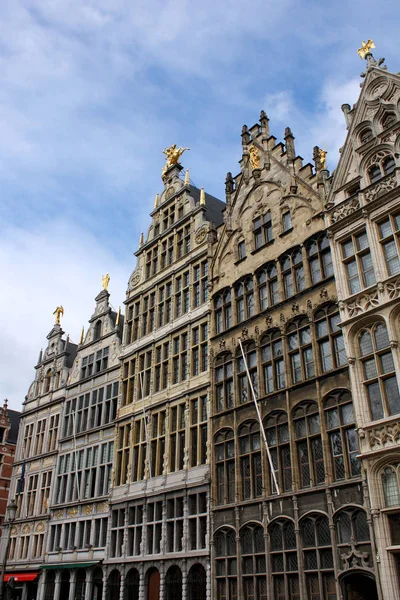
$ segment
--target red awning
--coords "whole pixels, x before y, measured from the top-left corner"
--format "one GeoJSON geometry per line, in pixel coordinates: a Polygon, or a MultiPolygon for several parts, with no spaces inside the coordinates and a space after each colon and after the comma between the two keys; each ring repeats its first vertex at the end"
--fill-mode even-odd
{"type": "Polygon", "coordinates": [[[33,572],[29,573],[19,573],[5,574],[4,579],[5,583],[6,582],[10,580],[10,578],[14,578],[15,582],[27,582],[35,580],[39,573],[37,572],[33,572]]]}

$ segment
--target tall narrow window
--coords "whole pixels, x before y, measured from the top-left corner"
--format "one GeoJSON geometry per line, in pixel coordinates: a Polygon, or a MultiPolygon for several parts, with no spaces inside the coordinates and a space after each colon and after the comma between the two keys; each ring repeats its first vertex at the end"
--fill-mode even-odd
{"type": "Polygon", "coordinates": [[[220,412],[227,409],[233,408],[234,404],[233,372],[232,356],[228,352],[217,357],[215,371],[215,387],[216,411],[220,412]]]}
{"type": "Polygon", "coordinates": [[[350,393],[347,391],[340,390],[329,395],[325,400],[324,404],[326,428],[328,433],[330,443],[331,457],[334,479],[339,480],[359,476],[361,472],[361,464],[358,458],[359,451],[358,446],[358,439],[355,427],[352,401],[350,393]]]}
{"type": "Polygon", "coordinates": [[[396,377],[395,368],[386,325],[382,322],[378,322],[368,328],[363,329],[359,335],[359,351],[364,373],[364,384],[369,402],[370,411],[372,420],[380,419],[392,415],[400,413],[400,397],[398,383],[396,377]]]}
{"type": "Polygon", "coordinates": [[[116,454],[116,467],[115,484],[116,486],[125,485],[127,482],[127,475],[130,458],[131,438],[131,424],[130,424],[120,426],[118,430],[118,442],[116,454]]]}
{"type": "Polygon", "coordinates": [[[335,578],[331,538],[328,517],[315,515],[302,520],[300,530],[303,549],[305,575],[308,598],[317,600],[324,598],[331,600],[336,600],[335,578]]]}
{"type": "Polygon", "coordinates": [[[234,438],[232,429],[225,429],[216,434],[214,441],[215,450],[216,472],[217,504],[233,503],[235,500],[235,461],[234,438]]]}
{"type": "Polygon", "coordinates": [[[314,377],[314,360],[312,344],[312,338],[310,325],[307,317],[300,317],[290,323],[287,329],[287,337],[289,349],[289,356],[291,365],[292,381],[295,383],[314,377]]]}
{"type": "MultiPolygon", "coordinates": [[[[237,359],[238,381],[238,385],[239,403],[245,403],[252,400],[252,394],[249,381],[247,375],[245,361],[240,353],[237,359]]],[[[254,343],[248,343],[243,348],[251,380],[256,397],[258,397],[258,386],[257,363],[257,355],[254,343]]]]}
{"type": "Polygon", "coordinates": [[[166,411],[165,410],[152,415],[151,438],[150,446],[151,450],[151,476],[153,477],[158,476],[163,474],[164,466],[165,441],[166,427],[165,427],[166,411]]]}
{"type": "Polygon", "coordinates": [[[282,258],[281,264],[285,294],[285,297],[288,298],[304,290],[305,288],[305,283],[303,262],[301,250],[297,250],[282,258]]]}
{"type": "Polygon", "coordinates": [[[206,395],[205,395],[191,400],[190,409],[190,466],[195,467],[201,464],[205,464],[207,457],[207,438],[208,399],[206,395]]]}
{"type": "Polygon", "coordinates": [[[270,211],[269,211],[263,215],[256,218],[253,222],[253,226],[254,246],[256,250],[273,239],[272,220],[270,211]]]}
{"type": "Polygon", "coordinates": [[[236,309],[237,321],[239,323],[253,316],[254,314],[254,302],[253,281],[251,277],[249,277],[244,280],[235,286],[236,305],[236,309]]]}
{"type": "Polygon", "coordinates": [[[307,251],[312,283],[314,284],[332,275],[333,275],[333,265],[329,241],[326,235],[324,234],[307,243],[307,251]]]}
{"type": "Polygon", "coordinates": [[[214,300],[214,307],[215,317],[216,333],[220,333],[228,329],[232,326],[232,311],[231,294],[230,290],[227,290],[216,296],[214,300]]]}
{"type": "Polygon", "coordinates": [[[234,530],[222,529],[215,534],[216,573],[217,595],[217,600],[237,600],[238,596],[237,567],[236,537],[234,530]]]}
{"type": "Polygon", "coordinates": [[[169,451],[170,463],[169,468],[170,472],[178,471],[184,468],[184,454],[186,437],[185,434],[185,402],[170,408],[170,447],[169,451]]]}
{"type": "Polygon", "coordinates": [[[285,365],[283,351],[283,347],[281,333],[279,329],[274,329],[264,335],[261,341],[261,351],[263,375],[264,379],[265,393],[267,394],[282,388],[286,387],[285,365]]]}
{"type": "Polygon", "coordinates": [[[378,224],[380,241],[384,256],[389,277],[390,276],[400,273],[400,261],[399,257],[400,251],[400,214],[388,216],[386,219],[378,224]]]}
{"type": "Polygon", "coordinates": [[[313,402],[305,402],[295,408],[293,412],[294,425],[300,478],[300,487],[304,488],[324,483],[325,479],[325,473],[323,452],[321,436],[320,420],[317,403],[313,402]]]}
{"type": "Polygon", "coordinates": [[[288,230],[292,229],[292,222],[291,215],[289,211],[285,211],[287,212],[282,213],[282,226],[283,232],[290,231],[288,230]]]}
{"type": "Polygon", "coordinates": [[[242,484],[242,499],[248,499],[262,496],[262,474],[261,447],[259,425],[255,422],[249,422],[242,425],[239,430],[239,439],[240,461],[242,484]]]}
{"type": "Polygon", "coordinates": [[[267,586],[264,534],[263,528],[258,525],[249,525],[242,529],[240,535],[242,565],[244,596],[245,600],[267,600],[267,586]]]}
{"type": "Polygon", "coordinates": [[[342,332],[339,327],[340,317],[337,305],[329,304],[315,313],[314,318],[319,349],[322,371],[326,372],[341,366],[347,364],[347,360],[342,332]]]}
{"type": "Polygon", "coordinates": [[[279,302],[278,280],[277,269],[274,262],[269,264],[258,272],[257,275],[258,290],[259,296],[260,309],[264,310],[273,305],[279,302]]]}
{"type": "Polygon", "coordinates": [[[93,340],[96,341],[100,339],[102,330],[102,321],[100,320],[98,320],[95,325],[94,329],[93,340]]]}
{"type": "MultiPolygon", "coordinates": [[[[138,419],[133,424],[133,437],[131,445],[132,458],[131,479],[133,481],[140,481],[144,479],[145,473],[145,463],[147,455],[147,446],[145,426],[144,419],[138,419]]],[[[128,455],[125,460],[128,461],[128,455]]]]}
{"type": "Polygon", "coordinates": [[[245,241],[243,240],[239,242],[237,247],[238,255],[238,260],[243,260],[245,257],[246,259],[246,250],[245,241]]]}
{"type": "Polygon", "coordinates": [[[297,550],[296,545],[296,537],[293,522],[286,519],[275,520],[269,528],[271,569],[275,600],[300,600],[297,550]]]}
{"type": "MultiPolygon", "coordinates": [[[[277,411],[270,414],[270,416],[266,419],[265,428],[267,440],[276,477],[280,490],[289,491],[292,489],[292,473],[289,430],[287,414],[283,411],[277,411]]],[[[276,488],[271,474],[270,482],[271,488],[271,493],[276,495],[276,488]]]]}
{"type": "Polygon", "coordinates": [[[399,483],[400,479],[400,473],[399,464],[394,464],[384,468],[381,475],[384,495],[385,501],[385,507],[389,508],[394,507],[400,506],[400,487],[399,483]]]}
{"type": "Polygon", "coordinates": [[[352,235],[349,239],[342,243],[342,258],[347,274],[348,287],[350,294],[358,293],[362,289],[372,285],[376,282],[369,241],[365,230],[356,235],[352,235]]]}

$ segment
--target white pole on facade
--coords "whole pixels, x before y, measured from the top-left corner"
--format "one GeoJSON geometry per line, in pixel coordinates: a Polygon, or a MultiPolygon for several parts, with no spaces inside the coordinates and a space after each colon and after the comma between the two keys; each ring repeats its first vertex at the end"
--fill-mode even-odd
{"type": "Polygon", "coordinates": [[[270,467],[273,480],[278,495],[280,494],[280,490],[278,484],[274,467],[264,428],[261,417],[251,378],[241,339],[239,338],[239,343],[243,359],[248,380],[257,414],[260,426],[260,429],[262,434],[266,449],[270,467]]]}

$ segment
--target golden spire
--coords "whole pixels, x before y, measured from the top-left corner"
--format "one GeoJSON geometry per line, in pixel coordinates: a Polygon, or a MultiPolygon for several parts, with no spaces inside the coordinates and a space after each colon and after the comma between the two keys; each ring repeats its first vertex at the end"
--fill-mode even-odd
{"type": "Polygon", "coordinates": [[[144,236],[143,231],[140,235],[139,246],[143,245],[144,241],[144,236]]]}
{"type": "Polygon", "coordinates": [[[186,169],[185,175],[184,182],[185,185],[189,185],[190,181],[189,176],[189,169],[186,169]]]}
{"type": "Polygon", "coordinates": [[[367,54],[371,54],[370,53],[371,48],[376,48],[375,44],[374,44],[373,40],[369,39],[368,38],[368,42],[362,41],[362,46],[357,51],[361,59],[365,58],[367,54]]]}
{"type": "Polygon", "coordinates": [[[80,339],[80,344],[83,344],[84,342],[84,326],[82,326],[81,334],[80,339]]]}
{"type": "Polygon", "coordinates": [[[116,326],[118,326],[120,322],[121,308],[120,306],[119,306],[116,319],[116,326]]]}
{"type": "Polygon", "coordinates": [[[200,193],[200,205],[205,205],[206,203],[204,187],[202,187],[200,193]]]}
{"type": "Polygon", "coordinates": [[[157,192],[155,197],[154,204],[154,209],[156,209],[158,207],[159,203],[159,195],[157,192]]]}
{"type": "Polygon", "coordinates": [[[107,272],[105,276],[102,276],[102,286],[105,291],[108,291],[108,288],[110,280],[110,276],[107,272]]]}
{"type": "Polygon", "coordinates": [[[64,309],[62,305],[59,306],[58,305],[53,313],[56,317],[55,325],[60,325],[60,317],[61,315],[64,316],[64,309]]]}

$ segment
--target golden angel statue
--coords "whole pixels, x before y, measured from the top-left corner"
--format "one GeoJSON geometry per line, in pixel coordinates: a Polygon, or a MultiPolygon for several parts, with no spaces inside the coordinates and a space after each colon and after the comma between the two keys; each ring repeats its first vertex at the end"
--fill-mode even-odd
{"type": "Polygon", "coordinates": [[[189,150],[191,148],[176,147],[176,144],[174,144],[168,148],[164,148],[163,152],[166,156],[166,163],[162,172],[163,175],[168,168],[175,164],[177,164],[184,151],[189,150]]]}
{"type": "Polygon", "coordinates": [[[60,325],[60,317],[61,315],[64,316],[64,309],[62,305],[59,306],[58,305],[53,313],[56,317],[55,325],[60,325]]]}
{"type": "Polygon", "coordinates": [[[108,287],[110,280],[110,276],[107,272],[105,276],[102,276],[102,286],[105,291],[108,291],[108,287]]]}
{"type": "Polygon", "coordinates": [[[367,42],[363,41],[362,42],[362,46],[357,51],[361,59],[364,59],[366,55],[371,53],[370,52],[371,48],[376,48],[375,44],[374,44],[373,40],[369,39],[367,42]]]}
{"type": "Polygon", "coordinates": [[[249,157],[250,163],[252,170],[261,168],[260,167],[260,158],[256,147],[254,145],[250,147],[249,152],[249,157]]]}

